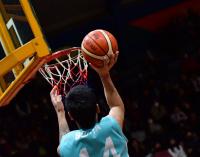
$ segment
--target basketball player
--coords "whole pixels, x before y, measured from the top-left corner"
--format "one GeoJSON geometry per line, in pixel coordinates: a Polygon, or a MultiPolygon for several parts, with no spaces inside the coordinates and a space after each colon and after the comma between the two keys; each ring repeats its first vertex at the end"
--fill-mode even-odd
{"type": "Polygon", "coordinates": [[[128,157],[127,140],[122,131],[123,124],[124,118],[124,105],[122,100],[111,79],[109,72],[110,70],[116,62],[118,57],[118,51],[116,54],[112,54],[108,57],[110,58],[109,62],[105,60],[104,63],[104,67],[98,68],[92,66],[94,70],[98,73],[102,82],[104,89],[105,96],[110,109],[109,114],[101,119],[99,123],[97,120],[98,118],[99,108],[96,99],[95,95],[91,89],[86,86],[80,85],[75,87],[70,90],[65,99],[65,105],[70,118],[75,121],[79,129],[70,132],[65,116],[65,112],[63,104],[61,100],[61,96],[57,93],[57,87],[53,88],[50,94],[53,105],[56,111],[59,125],[59,132],[60,142],[59,146],[57,150],[61,157],[122,157],[128,157]]]}

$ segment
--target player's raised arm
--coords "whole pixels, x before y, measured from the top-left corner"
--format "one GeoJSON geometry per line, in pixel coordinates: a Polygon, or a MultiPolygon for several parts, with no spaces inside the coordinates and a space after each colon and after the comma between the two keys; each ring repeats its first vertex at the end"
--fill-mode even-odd
{"type": "Polygon", "coordinates": [[[58,95],[58,90],[57,86],[53,86],[55,87],[51,90],[50,94],[52,103],[55,109],[57,115],[59,127],[59,141],[60,141],[63,135],[69,132],[69,129],[68,124],[66,120],[64,106],[63,104],[61,95],[58,95]]]}
{"type": "Polygon", "coordinates": [[[109,115],[116,119],[118,123],[119,123],[122,128],[123,124],[124,118],[124,113],[125,109],[124,108],[124,104],[118,92],[113,83],[109,72],[110,70],[116,62],[118,57],[118,51],[117,53],[109,55],[109,62],[107,61],[104,62],[104,66],[100,68],[95,68],[97,67],[92,66],[94,70],[98,73],[101,79],[104,89],[105,96],[108,104],[110,108],[110,110],[109,115]]]}

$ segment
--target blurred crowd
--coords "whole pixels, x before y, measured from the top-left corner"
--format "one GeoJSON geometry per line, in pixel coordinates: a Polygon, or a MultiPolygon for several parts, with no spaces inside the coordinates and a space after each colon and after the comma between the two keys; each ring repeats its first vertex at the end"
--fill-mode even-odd
{"type": "Polygon", "coordinates": [[[44,156],[57,156],[56,150],[58,143],[58,131],[56,114],[54,113],[54,109],[51,105],[50,98],[47,92],[50,92],[45,88],[43,88],[42,84],[34,81],[32,83],[27,85],[24,89],[22,89],[15,99],[8,106],[0,108],[0,157],[23,157],[27,156],[31,157],[44,156]],[[41,84],[41,88],[37,87],[41,84]],[[42,89],[46,89],[47,91],[43,91],[42,89]]]}
{"type": "Polygon", "coordinates": [[[123,87],[121,89],[126,106],[126,123],[125,128],[129,141],[129,149],[131,157],[171,157],[196,157],[200,156],[200,75],[200,16],[194,12],[193,13],[190,9],[186,17],[177,17],[164,29],[158,33],[159,40],[156,44],[160,45],[154,48],[147,50],[146,57],[143,65],[143,69],[138,70],[139,72],[126,75],[125,73],[126,78],[121,78],[120,83],[123,81],[128,81],[129,86],[123,87]],[[178,155],[174,152],[181,153],[178,155]]]}
{"type": "MultiPolygon", "coordinates": [[[[189,10],[187,17],[177,17],[165,28],[157,34],[159,46],[147,50],[142,67],[137,72],[131,71],[131,68],[119,73],[117,70],[112,72],[113,77],[126,106],[126,113],[124,129],[125,134],[129,140],[128,144],[130,157],[200,157],[200,45],[200,16],[189,10]]],[[[36,76],[36,78],[25,86],[11,104],[0,109],[0,157],[21,157],[25,156],[34,157],[39,156],[44,157],[57,156],[56,150],[58,143],[58,128],[56,114],[51,104],[49,95],[50,87],[41,76],[36,76]]],[[[100,98],[100,104],[103,112],[102,117],[107,111],[105,104],[105,100],[100,98]]]]}

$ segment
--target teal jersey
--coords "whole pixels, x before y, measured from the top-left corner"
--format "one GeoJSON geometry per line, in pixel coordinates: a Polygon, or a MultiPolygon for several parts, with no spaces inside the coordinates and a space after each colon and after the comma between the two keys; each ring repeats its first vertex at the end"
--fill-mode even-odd
{"type": "Polygon", "coordinates": [[[86,130],[78,130],[72,131],[63,136],[60,143],[60,153],[61,157],[128,157],[127,139],[122,132],[122,130],[119,124],[114,118],[110,116],[105,116],[107,117],[102,118],[100,122],[95,125],[92,129],[86,130]]]}

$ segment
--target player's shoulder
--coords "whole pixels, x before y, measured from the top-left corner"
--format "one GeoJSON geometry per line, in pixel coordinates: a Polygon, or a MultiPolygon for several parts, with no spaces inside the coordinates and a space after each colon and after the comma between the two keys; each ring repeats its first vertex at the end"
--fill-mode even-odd
{"type": "Polygon", "coordinates": [[[73,130],[75,131],[71,131],[62,136],[60,143],[61,144],[63,144],[67,142],[68,143],[73,142],[78,131],[79,130],[73,130]]]}
{"type": "Polygon", "coordinates": [[[106,126],[107,127],[116,129],[121,130],[121,128],[119,124],[116,120],[116,119],[109,115],[108,115],[104,117],[103,117],[100,122],[99,124],[102,126],[106,126]]]}
{"type": "Polygon", "coordinates": [[[68,133],[62,136],[60,143],[60,147],[64,146],[65,148],[67,143],[68,147],[73,146],[74,141],[75,143],[75,138],[77,131],[76,129],[75,131],[71,131],[68,133]]]}
{"type": "Polygon", "coordinates": [[[72,131],[62,136],[59,147],[59,151],[61,155],[61,156],[65,156],[71,154],[71,150],[73,150],[74,144],[76,142],[75,140],[75,136],[77,131],[72,131]]]}
{"type": "Polygon", "coordinates": [[[106,123],[106,122],[115,124],[116,123],[118,122],[111,116],[109,115],[106,116],[101,118],[100,123],[106,123]]]}
{"type": "Polygon", "coordinates": [[[122,129],[116,119],[110,115],[106,115],[108,116],[103,117],[100,122],[99,124],[102,129],[103,127],[105,132],[106,130],[107,134],[109,132],[110,134],[120,136],[127,141],[127,139],[123,133],[122,129]]]}

